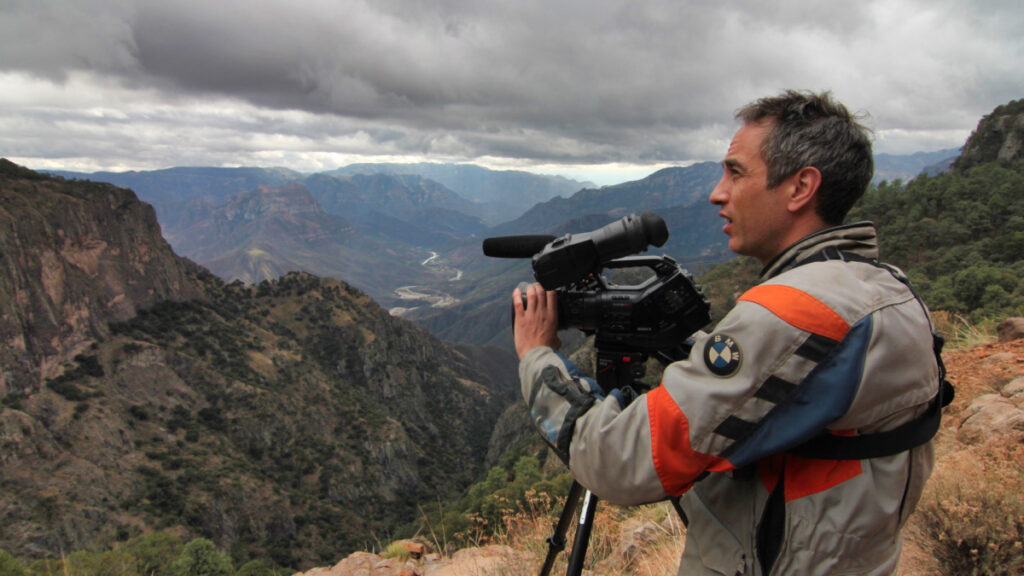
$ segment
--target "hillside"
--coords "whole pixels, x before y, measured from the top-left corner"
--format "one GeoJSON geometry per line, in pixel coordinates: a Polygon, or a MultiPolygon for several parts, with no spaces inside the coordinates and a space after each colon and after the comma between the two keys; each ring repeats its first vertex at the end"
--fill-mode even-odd
{"type": "Polygon", "coordinates": [[[877,223],[881,240],[881,258],[905,269],[930,308],[956,314],[973,323],[993,322],[1006,317],[1024,315],[1024,211],[1024,117],[1024,100],[999,107],[981,121],[964,146],[964,155],[958,158],[950,172],[934,177],[922,176],[904,185],[883,184],[872,188],[851,212],[850,220],[866,219],[877,223]]]}
{"type": "Polygon", "coordinates": [[[0,183],[3,233],[3,375],[0,393],[0,548],[22,557],[54,557],[71,550],[103,548],[156,529],[209,539],[231,550],[237,561],[260,557],[272,565],[301,568],[335,557],[339,550],[354,550],[414,519],[419,502],[456,496],[481,474],[491,428],[512,396],[514,371],[511,357],[502,351],[451,347],[408,321],[394,318],[349,283],[296,273],[256,285],[228,284],[173,254],[161,236],[152,210],[123,188],[43,177],[4,162],[0,183]]]}
{"type": "Polygon", "coordinates": [[[644,210],[660,210],[675,206],[687,206],[699,203],[706,203],[708,196],[721,175],[721,166],[714,162],[703,162],[691,166],[667,168],[658,171],[640,180],[598,188],[583,189],[568,197],[557,198],[535,205],[521,216],[491,229],[489,233],[495,236],[515,234],[522,234],[524,230],[541,231],[553,230],[572,220],[599,214],[606,223],[634,212],[638,213],[644,210]]]}
{"type": "MultiPolygon", "coordinates": [[[[381,305],[394,306],[399,300],[394,291],[396,287],[433,279],[434,273],[421,263],[429,254],[425,249],[412,247],[400,241],[382,238],[378,231],[352,210],[337,211],[349,214],[349,218],[326,212],[303,183],[295,182],[280,187],[261,186],[255,190],[234,196],[226,205],[215,207],[207,204],[163,226],[163,234],[178,252],[202,264],[220,278],[252,284],[280,277],[292,271],[316,271],[319,276],[351,280],[351,284],[370,295],[381,305]]],[[[409,231],[396,218],[394,228],[409,231]]]]}

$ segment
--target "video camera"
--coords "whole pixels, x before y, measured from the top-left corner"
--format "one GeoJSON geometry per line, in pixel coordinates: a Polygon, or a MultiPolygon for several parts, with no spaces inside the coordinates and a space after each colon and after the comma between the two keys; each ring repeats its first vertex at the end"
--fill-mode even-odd
{"type": "MultiPolygon", "coordinates": [[[[647,358],[651,355],[666,363],[686,358],[691,345],[686,341],[694,332],[710,322],[709,303],[689,273],[668,256],[632,256],[651,245],[662,246],[669,236],[665,221],[651,212],[643,212],[640,216],[630,215],[589,233],[570,234],[560,237],[535,235],[488,238],[483,241],[483,251],[486,256],[509,258],[531,258],[535,279],[547,290],[554,290],[557,295],[559,329],[576,328],[595,336],[597,382],[604,391],[618,390],[620,401],[627,403],[637,397],[634,381],[644,376],[647,358]],[[601,273],[606,269],[648,268],[654,274],[637,284],[618,285],[601,273]]],[[[540,576],[548,576],[557,555],[566,545],[565,535],[581,497],[583,504],[567,575],[581,575],[598,499],[574,480],[554,534],[548,539],[549,549],[540,576]]]]}
{"type": "Polygon", "coordinates": [[[664,219],[651,212],[644,212],[639,216],[632,214],[592,232],[566,235],[560,237],[537,235],[488,238],[483,241],[483,251],[486,256],[508,258],[531,258],[535,278],[546,290],[555,290],[558,296],[559,329],[576,328],[593,335],[600,355],[603,350],[617,355],[633,353],[640,357],[653,354],[669,362],[687,354],[679,349],[694,332],[710,322],[709,304],[690,274],[668,256],[630,256],[647,249],[648,245],[662,246],[669,236],[664,219]],[[601,273],[605,269],[648,268],[654,275],[636,285],[617,285],[601,273]]]}

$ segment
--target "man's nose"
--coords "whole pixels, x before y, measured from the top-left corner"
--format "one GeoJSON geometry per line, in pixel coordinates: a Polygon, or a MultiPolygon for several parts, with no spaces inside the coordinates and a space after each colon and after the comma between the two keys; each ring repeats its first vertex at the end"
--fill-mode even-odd
{"type": "Polygon", "coordinates": [[[728,194],[726,190],[727,185],[724,176],[723,176],[712,191],[709,197],[710,203],[717,205],[722,205],[726,203],[728,199],[728,194]]]}

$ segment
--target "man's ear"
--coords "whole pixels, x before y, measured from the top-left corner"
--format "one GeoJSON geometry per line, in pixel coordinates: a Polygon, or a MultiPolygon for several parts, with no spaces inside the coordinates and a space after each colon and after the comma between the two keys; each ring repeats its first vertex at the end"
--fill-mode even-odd
{"type": "Polygon", "coordinates": [[[801,169],[790,177],[791,183],[791,188],[789,189],[788,206],[789,210],[793,212],[799,212],[808,208],[813,208],[817,199],[817,193],[820,188],[822,181],[822,176],[820,171],[814,167],[809,166],[801,169]]]}

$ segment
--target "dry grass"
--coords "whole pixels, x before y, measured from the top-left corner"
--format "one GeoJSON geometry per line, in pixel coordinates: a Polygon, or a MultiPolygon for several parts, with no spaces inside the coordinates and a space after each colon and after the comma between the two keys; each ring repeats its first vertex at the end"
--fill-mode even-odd
{"type": "MultiPolygon", "coordinates": [[[[596,513],[584,566],[585,573],[613,576],[654,575],[672,575],[676,573],[682,551],[685,529],[669,503],[629,508],[623,508],[599,503],[596,513]]],[[[503,518],[503,525],[494,538],[494,542],[529,553],[530,561],[523,560],[520,565],[506,567],[501,576],[533,575],[538,573],[548,552],[548,538],[554,533],[557,516],[561,511],[562,501],[552,503],[547,497],[531,495],[524,506],[503,518]]],[[[551,574],[565,574],[576,528],[572,527],[567,535],[568,541],[565,551],[558,555],[551,574]]]]}
{"type": "Polygon", "coordinates": [[[935,328],[946,340],[945,350],[967,350],[991,343],[996,341],[996,321],[989,321],[977,325],[973,324],[961,315],[945,311],[934,311],[932,315],[935,328]]]}
{"type": "Polygon", "coordinates": [[[931,552],[946,574],[1007,575],[1024,574],[1024,500],[1024,444],[1008,445],[997,439],[985,445],[951,453],[942,459],[929,483],[917,513],[915,528],[931,542],[931,552]]]}
{"type": "Polygon", "coordinates": [[[938,437],[936,467],[916,511],[905,530],[908,544],[901,572],[907,576],[930,576],[940,574],[1005,575],[1024,574],[1024,432],[1017,430],[995,431],[981,444],[964,444],[957,439],[956,430],[971,413],[970,404],[979,395],[996,393],[1003,384],[1024,373],[1024,340],[1001,344],[987,343],[976,347],[948,352],[944,356],[950,379],[957,387],[956,400],[945,410],[943,426],[938,437]]]}

